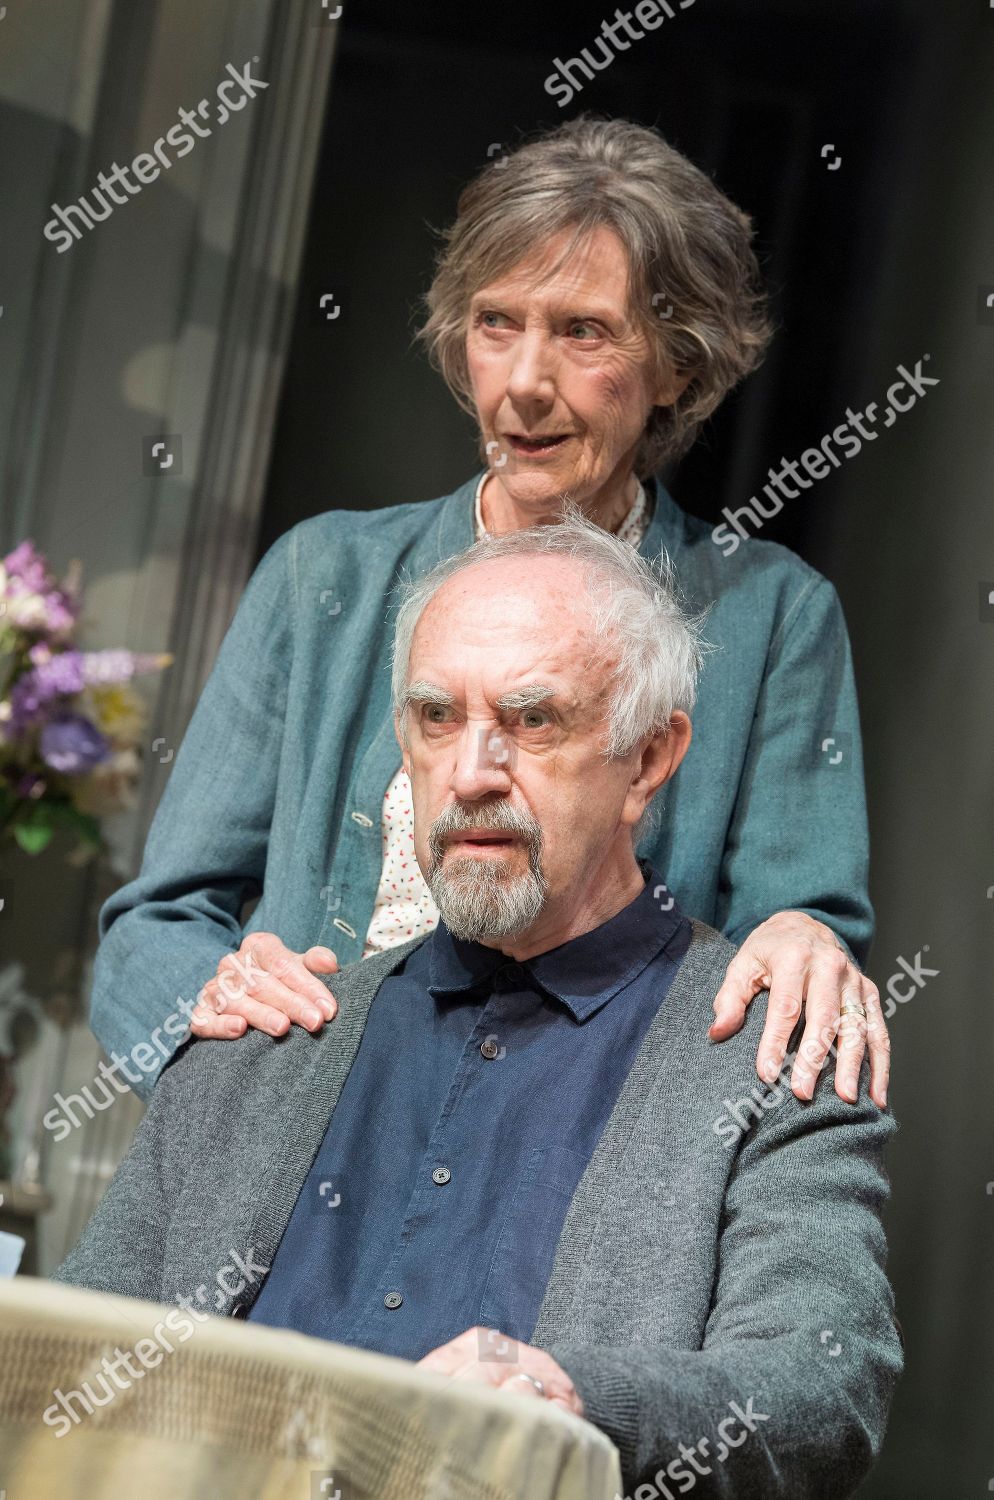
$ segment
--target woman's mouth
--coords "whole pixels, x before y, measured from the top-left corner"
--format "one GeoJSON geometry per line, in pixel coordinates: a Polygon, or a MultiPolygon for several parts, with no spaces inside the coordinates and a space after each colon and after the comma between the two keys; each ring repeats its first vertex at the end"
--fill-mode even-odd
{"type": "Polygon", "coordinates": [[[529,437],[525,435],[510,434],[507,439],[513,450],[518,453],[530,456],[555,452],[569,439],[570,435],[566,434],[543,437],[529,437]]]}

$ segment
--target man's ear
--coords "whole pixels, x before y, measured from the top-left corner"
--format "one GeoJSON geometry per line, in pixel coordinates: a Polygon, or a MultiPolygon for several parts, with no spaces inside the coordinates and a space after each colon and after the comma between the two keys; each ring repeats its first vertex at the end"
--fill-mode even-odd
{"type": "Polygon", "coordinates": [[[668,730],[655,735],[644,745],[640,759],[635,763],[628,798],[632,805],[629,811],[635,813],[630,822],[635,823],[642,814],[655,792],[675,774],[689,747],[692,735],[692,727],[688,714],[676,709],[671,716],[668,730]]]}

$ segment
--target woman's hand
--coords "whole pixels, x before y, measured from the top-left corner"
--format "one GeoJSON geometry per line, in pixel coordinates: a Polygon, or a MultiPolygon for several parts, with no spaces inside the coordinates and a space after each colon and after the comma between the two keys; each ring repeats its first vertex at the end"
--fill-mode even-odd
{"type": "Polygon", "coordinates": [[[876,986],[853,964],[829,927],[800,911],[780,911],[756,928],[733,958],[714,1003],[716,1018],[708,1032],[713,1041],[723,1041],[738,1031],[754,995],[767,988],[770,992],[765,1026],[757,1055],[757,1073],[767,1084],[777,1078],[783,1065],[788,1041],[804,1006],[807,1020],[791,1075],[791,1087],[797,1098],[810,1099],[830,1045],[839,1037],[835,1077],[836,1094],[849,1102],[856,1102],[861,1062],[869,1040],[871,1098],[881,1108],[886,1106],[890,1044],[876,986]],[[866,1013],[866,1020],[852,1013],[840,1015],[843,1003],[860,1002],[866,1013]]]}
{"type": "Polygon", "coordinates": [[[214,976],[199,992],[197,1005],[191,1013],[191,1030],[199,1038],[228,1039],[243,1035],[250,1026],[276,1036],[285,1034],[293,1021],[314,1032],[337,1014],[337,1001],[315,974],[336,972],[339,966],[333,950],[317,945],[300,954],[288,949],[274,933],[254,932],[244,939],[237,953],[224,954],[214,976]]]}

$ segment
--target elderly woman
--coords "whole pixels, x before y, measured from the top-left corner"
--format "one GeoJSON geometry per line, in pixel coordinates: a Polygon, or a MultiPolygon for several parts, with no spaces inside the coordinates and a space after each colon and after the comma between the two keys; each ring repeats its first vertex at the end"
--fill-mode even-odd
{"type": "Polygon", "coordinates": [[[728,391],[757,364],[769,338],[748,219],[656,132],[629,122],[581,115],[487,166],[462,194],[429,292],[422,337],[455,397],[478,422],[483,468],[447,497],[368,512],[331,510],[295,526],[271,547],[252,576],[190,724],[151,828],[140,874],[103,905],[93,991],[92,1026],[108,1051],[131,1052],[144,1093],[184,1030],[176,996],[200,996],[193,1023],[197,1035],[235,1039],[252,1025],[279,1036],[295,1022],[315,1030],[336,1011],[321,974],[432,929],[439,915],[414,857],[411,797],[391,719],[390,593],[403,573],[416,578],[481,535],[558,522],[565,497],[648,557],[666,550],[687,604],[706,615],[711,645],[694,718],[694,744],[637,849],[667,876],[657,897],[719,928],[739,946],[715,1005],[714,1041],[736,1032],[755,993],[771,991],[756,1067],[764,1080],[777,1077],[803,1007],[806,1024],[790,1077],[796,1095],[805,1098],[837,1037],[836,1092],[852,1102],[868,1035],[873,1100],[885,1105],[889,1045],[876,989],[859,971],[873,933],[858,721],[848,638],[835,589],[786,549],[757,539],[727,555],[704,524],[680,511],[655,472],[683,452],[728,391]],[[823,748],[828,737],[849,748],[841,771],[823,748]],[[243,905],[262,894],[245,926],[243,905]]]}

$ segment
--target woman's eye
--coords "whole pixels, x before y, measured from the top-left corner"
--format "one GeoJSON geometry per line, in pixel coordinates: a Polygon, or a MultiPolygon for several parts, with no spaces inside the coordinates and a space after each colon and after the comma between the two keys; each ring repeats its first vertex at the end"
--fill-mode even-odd
{"type": "Polygon", "coordinates": [[[481,313],[478,320],[486,326],[492,328],[499,326],[496,321],[486,321],[489,320],[497,320],[505,317],[501,313],[493,311],[486,311],[481,313]]]}

